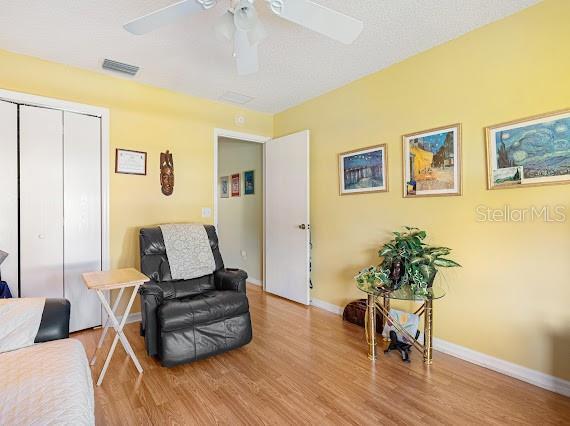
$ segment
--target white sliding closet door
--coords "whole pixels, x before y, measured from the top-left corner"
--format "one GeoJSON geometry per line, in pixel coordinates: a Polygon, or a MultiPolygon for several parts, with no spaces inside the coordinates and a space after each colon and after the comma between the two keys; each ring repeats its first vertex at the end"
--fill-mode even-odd
{"type": "Polygon", "coordinates": [[[17,140],[18,135],[17,122],[17,105],[9,102],[0,101],[0,180],[2,184],[2,190],[0,196],[0,249],[10,254],[1,267],[2,279],[8,282],[13,297],[18,297],[18,180],[18,172],[17,167],[18,163],[17,140]]]}
{"type": "Polygon", "coordinates": [[[20,105],[20,269],[21,297],[63,297],[63,141],[63,112],[58,110],[20,105]]]}
{"type": "Polygon", "coordinates": [[[101,270],[101,149],[100,118],[68,112],[64,112],[64,177],[63,181],[64,195],[64,295],[71,303],[70,332],[101,325],[101,304],[94,291],[87,290],[80,276],[84,272],[101,270]]]}

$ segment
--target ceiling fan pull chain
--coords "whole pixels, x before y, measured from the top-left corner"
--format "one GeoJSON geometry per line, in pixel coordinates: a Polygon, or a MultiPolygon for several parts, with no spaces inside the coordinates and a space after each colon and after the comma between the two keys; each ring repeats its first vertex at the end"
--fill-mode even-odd
{"type": "Polygon", "coordinates": [[[204,9],[209,9],[215,6],[217,2],[217,0],[195,0],[200,4],[201,4],[204,9]]]}
{"type": "Polygon", "coordinates": [[[284,0],[266,0],[269,4],[271,9],[275,14],[280,15],[283,9],[284,5],[284,0]]]}

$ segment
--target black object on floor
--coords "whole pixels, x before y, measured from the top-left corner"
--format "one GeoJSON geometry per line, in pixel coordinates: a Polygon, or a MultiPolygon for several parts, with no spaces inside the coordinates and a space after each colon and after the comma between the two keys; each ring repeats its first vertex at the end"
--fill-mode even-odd
{"type": "MultiPolygon", "coordinates": [[[[394,349],[399,351],[404,362],[410,362],[410,358],[409,356],[411,349],[412,345],[410,344],[399,341],[396,333],[393,329],[390,332],[390,343],[388,347],[384,352],[387,353],[394,349]]],[[[418,338],[420,333],[418,329],[415,337],[416,341],[418,338]]]]}

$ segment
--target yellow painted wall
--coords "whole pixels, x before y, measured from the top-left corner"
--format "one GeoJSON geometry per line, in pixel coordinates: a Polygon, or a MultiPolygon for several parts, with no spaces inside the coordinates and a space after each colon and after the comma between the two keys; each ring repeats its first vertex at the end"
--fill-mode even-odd
{"type": "Polygon", "coordinates": [[[428,229],[432,243],[447,245],[455,249],[454,256],[464,267],[446,274],[450,294],[435,305],[435,336],[518,364],[566,379],[570,378],[570,185],[487,191],[483,127],[531,115],[570,107],[570,0],[550,0],[478,30],[277,115],[275,119],[275,132],[278,136],[304,129],[311,129],[311,222],[313,233],[313,297],[341,306],[362,295],[355,288],[351,277],[361,268],[377,261],[376,252],[381,243],[389,238],[388,232],[404,225],[413,225],[428,229]],[[402,199],[402,135],[457,122],[463,123],[463,196],[416,199],[402,199]],[[388,143],[390,189],[389,193],[338,196],[337,153],[380,143],[388,143]],[[481,204],[498,209],[506,204],[518,208],[565,205],[567,217],[565,223],[478,223],[475,209],[481,204]]]}
{"type": "Polygon", "coordinates": [[[270,136],[273,129],[273,119],[271,115],[246,110],[220,103],[192,97],[110,76],[83,70],[5,51],[0,51],[0,88],[110,108],[110,114],[110,231],[111,268],[139,266],[138,229],[144,226],[168,222],[197,221],[212,221],[201,217],[201,207],[213,207],[213,129],[217,127],[270,136]],[[148,152],[148,176],[134,176],[114,173],[115,148],[124,148],[148,152]],[[159,157],[167,148],[174,154],[175,186],[174,195],[167,197],[161,194],[159,179],[159,157]],[[237,113],[247,118],[244,126],[236,127],[234,119],[237,113]]]}

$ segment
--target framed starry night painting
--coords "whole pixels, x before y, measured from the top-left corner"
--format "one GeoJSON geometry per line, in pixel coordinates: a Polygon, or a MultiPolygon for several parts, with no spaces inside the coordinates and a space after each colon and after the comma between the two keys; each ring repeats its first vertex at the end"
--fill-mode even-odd
{"type": "Polygon", "coordinates": [[[340,195],[376,192],[386,192],[388,189],[387,174],[387,146],[383,144],[338,154],[339,156],[339,173],[340,195]]]}
{"type": "Polygon", "coordinates": [[[487,127],[486,132],[488,172],[488,189],[508,188],[552,184],[570,183],[570,109],[531,117],[487,127]]]}

